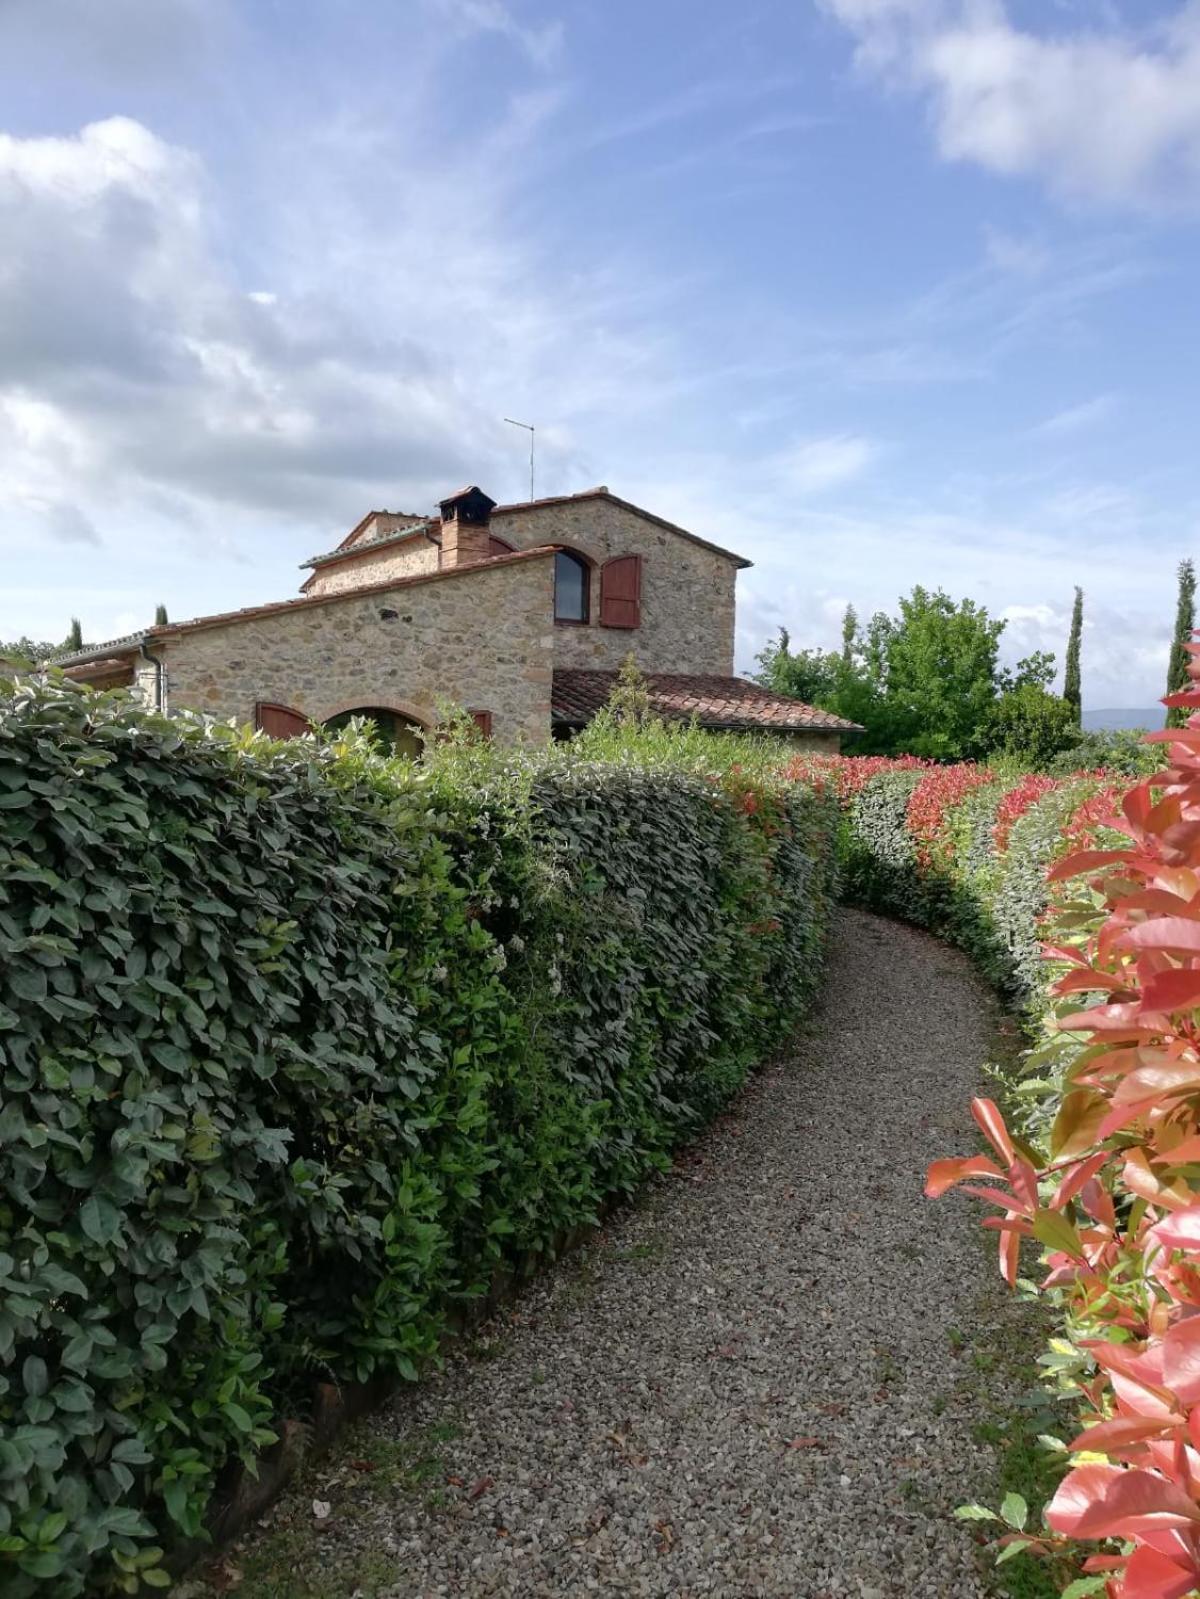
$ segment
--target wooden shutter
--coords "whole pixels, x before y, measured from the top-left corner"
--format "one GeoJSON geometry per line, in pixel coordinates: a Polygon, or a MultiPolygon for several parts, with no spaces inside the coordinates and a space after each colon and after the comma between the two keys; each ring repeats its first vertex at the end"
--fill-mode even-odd
{"type": "Polygon", "coordinates": [[[602,626],[631,629],[640,626],[641,575],[642,561],[639,555],[628,555],[614,558],[605,563],[601,572],[600,622],[602,626]]]}
{"type": "Polygon", "coordinates": [[[288,707],[274,703],[258,702],[255,708],[255,727],[277,740],[302,736],[310,730],[310,723],[304,715],[288,707]]]}
{"type": "Polygon", "coordinates": [[[488,710],[474,710],[469,713],[479,731],[482,738],[489,740],[492,736],[492,712],[488,710]]]}

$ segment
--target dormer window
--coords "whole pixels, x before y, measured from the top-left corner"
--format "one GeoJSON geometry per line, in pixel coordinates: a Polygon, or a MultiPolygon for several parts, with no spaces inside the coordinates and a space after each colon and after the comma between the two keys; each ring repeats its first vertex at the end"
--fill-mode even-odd
{"type": "Polygon", "coordinates": [[[555,558],[555,622],[584,624],[589,621],[590,569],[584,560],[569,551],[559,551],[555,558]]]}

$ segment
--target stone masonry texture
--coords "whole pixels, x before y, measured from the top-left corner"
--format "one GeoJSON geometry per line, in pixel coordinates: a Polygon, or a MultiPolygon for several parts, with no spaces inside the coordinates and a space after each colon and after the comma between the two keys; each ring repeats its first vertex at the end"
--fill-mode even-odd
{"type": "Polygon", "coordinates": [[[499,741],[543,743],[549,735],[554,636],[552,621],[553,559],[547,557],[481,567],[466,574],[293,609],[180,634],[162,641],[156,651],[165,662],[169,709],[194,709],[221,719],[252,722],[257,701],[279,703],[319,722],[352,708],[386,708],[429,725],[443,702],[492,713],[494,735],[499,741]]]}
{"type": "Polygon", "coordinates": [[[733,674],[736,565],[731,560],[695,544],[605,498],[597,497],[527,508],[519,507],[492,514],[492,532],[522,550],[544,543],[563,544],[592,562],[590,624],[555,627],[555,664],[560,667],[616,669],[631,651],[640,667],[648,672],[733,674]],[[605,628],[599,624],[600,567],[607,559],[632,553],[642,556],[642,626],[633,630],[605,628]]]}

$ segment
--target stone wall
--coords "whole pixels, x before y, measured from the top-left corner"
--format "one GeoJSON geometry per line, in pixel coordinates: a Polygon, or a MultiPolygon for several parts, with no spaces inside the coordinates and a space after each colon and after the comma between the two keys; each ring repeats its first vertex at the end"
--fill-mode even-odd
{"type": "Polygon", "coordinates": [[[155,652],[165,661],[169,709],[192,708],[221,719],[251,722],[257,700],[285,705],[318,722],[355,707],[384,707],[429,725],[442,701],[492,713],[493,736],[504,742],[544,743],[549,735],[554,636],[552,624],[553,560],[547,557],[486,565],[404,586],[311,605],[300,600],[285,610],[170,636],[156,643],[155,652]]]}
{"type": "Polygon", "coordinates": [[[606,498],[598,496],[542,506],[520,507],[492,514],[492,532],[522,549],[547,542],[566,545],[592,561],[590,624],[555,626],[555,661],[558,667],[616,669],[631,651],[644,671],[733,675],[736,566],[733,562],[625,509],[606,498]],[[611,557],[635,553],[643,556],[641,626],[633,630],[605,628],[599,624],[600,565],[611,557]]]}
{"type": "Polygon", "coordinates": [[[772,732],[772,736],[778,737],[788,745],[789,750],[817,754],[840,754],[843,734],[835,730],[805,730],[772,732]]]}
{"type": "Polygon", "coordinates": [[[387,545],[372,553],[359,555],[356,559],[332,563],[314,570],[305,591],[310,596],[345,591],[377,583],[436,571],[439,563],[439,549],[422,534],[408,540],[387,545]]]}

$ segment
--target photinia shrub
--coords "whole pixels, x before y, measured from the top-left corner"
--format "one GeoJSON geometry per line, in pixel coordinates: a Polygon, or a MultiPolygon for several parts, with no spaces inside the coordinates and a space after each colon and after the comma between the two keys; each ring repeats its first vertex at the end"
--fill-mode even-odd
{"type": "Polygon", "coordinates": [[[993,830],[993,842],[997,853],[1003,853],[1007,848],[1012,828],[1031,806],[1060,785],[1060,780],[1043,774],[1028,774],[1015,786],[1005,790],[996,808],[993,830]]]}
{"type": "Polygon", "coordinates": [[[932,768],[923,775],[910,794],[906,816],[907,829],[915,842],[917,863],[926,870],[945,857],[942,834],[950,814],[974,791],[995,781],[994,775],[987,768],[967,763],[932,768]]]}
{"type": "MultiPolygon", "coordinates": [[[[1093,1545],[1084,1567],[1108,1599],[1179,1599],[1200,1589],[1200,713],[1184,727],[1148,736],[1170,747],[1167,767],[1124,792],[1111,815],[1112,788],[1093,794],[1067,825],[1073,835],[1098,826],[1108,833],[1054,863],[1049,876],[1060,887],[1047,954],[1059,972],[1053,984],[1059,1037],[1070,1041],[1057,1116],[1043,1144],[1015,1138],[993,1103],[976,1100],[975,1114],[993,1154],[934,1163],[926,1191],[935,1196],[958,1184],[994,1205],[1002,1274],[1014,1284],[1022,1239],[1041,1243],[1047,1270],[1040,1288],[1056,1303],[1065,1323],[1054,1364],[1061,1387],[1073,1394],[1082,1410],[1080,1430],[1069,1447],[1074,1462],[1046,1511],[1047,1535],[1024,1541],[1047,1551],[1066,1539],[1093,1545]]],[[[1198,711],[1200,689],[1194,685],[1164,702],[1198,711]]]]}

